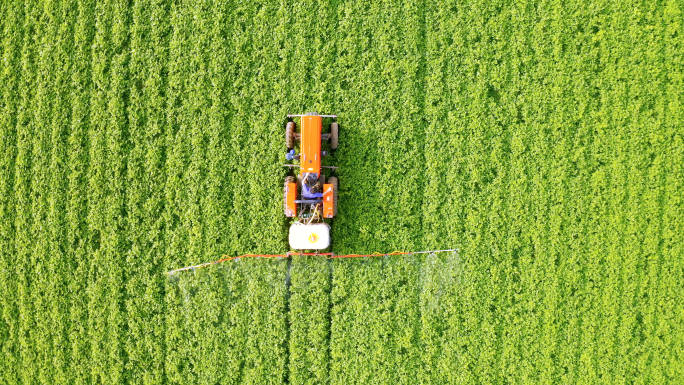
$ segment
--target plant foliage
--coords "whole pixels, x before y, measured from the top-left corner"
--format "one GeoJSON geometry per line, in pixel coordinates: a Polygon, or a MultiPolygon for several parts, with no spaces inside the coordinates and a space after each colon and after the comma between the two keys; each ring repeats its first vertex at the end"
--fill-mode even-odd
{"type": "Polygon", "coordinates": [[[684,26],[682,1],[634,2],[373,1],[63,0],[4,0],[0,6],[0,383],[296,384],[535,383],[678,383],[684,376],[684,107],[684,26]],[[167,270],[244,253],[283,253],[287,247],[287,227],[282,211],[285,115],[309,111],[339,114],[340,144],[330,163],[340,167],[339,215],[332,226],[333,249],[337,254],[460,248],[459,254],[343,259],[308,258],[239,260],[166,278],[167,270]]]}

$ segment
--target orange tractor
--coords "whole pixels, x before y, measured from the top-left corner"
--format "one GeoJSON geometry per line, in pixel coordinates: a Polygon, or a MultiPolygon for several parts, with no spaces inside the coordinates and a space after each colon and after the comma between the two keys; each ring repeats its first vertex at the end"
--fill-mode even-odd
{"type": "Polygon", "coordinates": [[[298,164],[288,164],[284,166],[291,168],[289,175],[285,178],[284,189],[284,211],[286,217],[295,218],[289,229],[289,242],[292,249],[305,250],[322,250],[330,246],[329,226],[324,219],[332,219],[337,213],[338,179],[334,176],[330,176],[326,183],[326,176],[322,173],[323,169],[335,171],[338,167],[322,165],[322,158],[329,155],[328,151],[322,150],[323,141],[329,141],[330,150],[336,150],[338,142],[338,124],[335,120],[337,115],[319,115],[315,112],[302,115],[288,115],[285,131],[287,150],[286,158],[298,164]],[[323,118],[333,118],[329,133],[323,133],[323,118]],[[297,125],[293,118],[300,118],[300,131],[297,130],[297,125]],[[295,152],[295,145],[298,141],[300,153],[295,152]]]}

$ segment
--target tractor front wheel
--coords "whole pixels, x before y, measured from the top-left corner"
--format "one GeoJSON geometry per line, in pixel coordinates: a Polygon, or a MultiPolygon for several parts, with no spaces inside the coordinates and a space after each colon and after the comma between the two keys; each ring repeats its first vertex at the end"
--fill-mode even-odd
{"type": "Polygon", "coordinates": [[[334,150],[338,147],[338,131],[339,127],[337,122],[333,122],[331,125],[330,147],[334,150]]]}
{"type": "Polygon", "coordinates": [[[290,149],[294,148],[295,134],[295,122],[292,121],[288,121],[286,125],[286,145],[288,149],[290,149]]]}
{"type": "Polygon", "coordinates": [[[328,183],[333,185],[333,216],[337,216],[338,208],[338,181],[337,177],[333,177],[335,176],[329,178],[328,183]]]}

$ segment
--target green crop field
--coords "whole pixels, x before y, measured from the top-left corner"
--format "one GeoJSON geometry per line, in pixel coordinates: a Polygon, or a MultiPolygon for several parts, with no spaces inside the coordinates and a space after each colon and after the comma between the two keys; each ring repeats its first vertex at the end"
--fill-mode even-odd
{"type": "Polygon", "coordinates": [[[680,1],[523,1],[338,0],[328,1],[108,0],[2,0],[0,10],[0,384],[165,384],[447,384],[451,383],[534,384],[672,384],[684,382],[684,4],[680,1]],[[246,253],[285,253],[288,249],[283,203],[284,115],[311,111],[339,114],[340,146],[330,163],[340,166],[339,215],[332,226],[333,252],[340,254],[459,248],[460,253],[328,260],[324,258],[242,259],[166,277],[167,270],[246,253]]]}

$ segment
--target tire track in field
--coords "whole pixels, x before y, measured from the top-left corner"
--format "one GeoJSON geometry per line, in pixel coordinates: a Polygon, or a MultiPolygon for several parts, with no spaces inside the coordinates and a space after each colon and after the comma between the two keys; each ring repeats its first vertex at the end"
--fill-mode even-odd
{"type": "MultiPolygon", "coordinates": [[[[335,52],[337,45],[336,4],[303,1],[290,4],[281,10],[286,15],[280,20],[289,33],[282,45],[291,49],[286,66],[288,81],[283,86],[287,87],[287,98],[282,114],[315,111],[321,114],[338,114],[342,126],[345,119],[345,111],[340,109],[336,102],[339,95],[335,52]],[[316,14],[315,18],[303,18],[302,14],[316,14]]],[[[289,333],[288,344],[287,381],[291,383],[324,383],[328,381],[330,361],[330,296],[331,279],[329,269],[329,261],[324,258],[293,257],[290,267],[290,281],[287,313],[289,333]]],[[[337,155],[325,159],[323,164],[336,165],[337,155]]],[[[279,134],[278,148],[282,148],[282,133],[279,134]]],[[[283,163],[282,152],[278,150],[279,164],[283,163]]],[[[334,237],[336,225],[333,223],[330,238],[334,237]]],[[[329,119],[324,119],[324,131],[329,123],[329,119]]],[[[288,238],[286,226],[284,238],[288,238]]],[[[286,242],[284,247],[289,248],[286,242]]]]}

